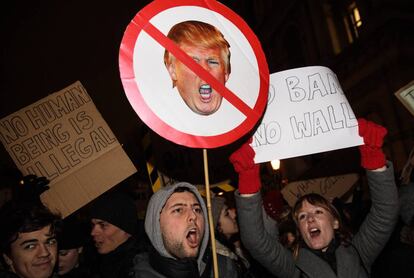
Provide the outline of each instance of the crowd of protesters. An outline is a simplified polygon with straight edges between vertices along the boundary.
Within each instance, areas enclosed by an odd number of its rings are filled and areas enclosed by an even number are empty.
[[[83,214],[75,213],[63,219],[60,215],[49,210],[40,200],[40,194],[48,189],[48,181],[42,177],[31,176],[22,177],[15,171],[10,171],[4,176],[1,194],[0,233],[1,260],[0,277],[40,278],[67,277],[214,277],[216,266],[219,277],[388,277],[392,275],[399,277],[412,277],[414,270],[412,260],[414,253],[414,208],[413,153],[404,169],[401,183],[397,187],[392,162],[386,160],[381,146],[387,129],[361,118],[358,122],[360,135],[364,140],[364,145],[360,146],[361,165],[366,171],[370,195],[369,202],[362,205],[361,189],[355,188],[352,207],[336,198],[332,202],[317,194],[308,194],[299,198],[293,207],[289,207],[278,189],[263,193],[260,175],[260,165],[254,163],[254,151],[247,141],[229,157],[238,175],[238,187],[233,196],[212,196],[211,201],[211,212],[215,239],[216,265],[213,259],[206,201],[194,185],[184,182],[179,182],[162,188],[152,195],[147,206],[144,221],[138,219],[137,208],[131,195],[116,188],[105,193],[83,208]],[[354,221],[355,210],[363,221]],[[366,204],[367,210],[359,209]]]

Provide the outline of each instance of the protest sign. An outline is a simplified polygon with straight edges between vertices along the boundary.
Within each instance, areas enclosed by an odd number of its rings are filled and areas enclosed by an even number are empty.
[[[122,83],[129,102],[143,122],[161,136],[175,143],[189,147],[202,148],[216,148],[233,142],[251,130],[263,114],[266,104],[269,82],[269,72],[264,53],[258,39],[242,18],[218,1],[204,0],[183,0],[169,1],[155,0],[137,13],[126,29],[120,48],[119,65]],[[195,35],[189,34],[198,29],[194,26],[217,30],[221,34],[216,37],[223,38],[228,43],[227,47],[219,47],[229,50],[228,63],[224,77],[211,67],[206,66],[206,61],[212,65],[213,60],[218,67],[224,63],[211,54],[206,59],[201,53],[205,50],[217,51],[218,43],[212,44],[217,38],[209,37],[211,32],[207,34],[203,31]],[[174,61],[185,66],[187,75],[176,73],[174,78],[168,65],[169,59],[163,59],[170,55],[174,56]],[[186,29],[187,39],[180,44],[167,36],[178,25]],[[191,51],[184,51],[184,45],[191,45]],[[187,88],[180,88],[180,84],[185,83]],[[204,35],[209,38],[199,39]],[[207,47],[202,44],[211,43]]]
[[[331,200],[336,197],[340,197],[349,191],[359,178],[358,174],[346,174],[348,175],[343,175],[320,178],[302,181],[293,182],[288,184],[283,188],[281,192],[284,198],[292,208],[295,203],[297,199],[306,194],[311,193],[317,193],[323,196],[329,200]]]
[[[258,127],[253,137],[252,146],[256,154],[255,163],[265,162],[275,159],[282,159],[355,146],[363,144],[363,140],[358,134],[358,123],[335,74],[327,67],[314,66],[273,73],[270,77],[270,85],[267,108],[262,121]]]
[[[398,99],[414,117],[414,80],[409,83],[396,92],[395,95]]]
[[[17,166],[24,175],[33,174],[44,176],[50,180],[50,189],[43,193],[41,199],[52,209],[56,209],[65,216],[82,206],[135,172],[135,168],[110,129],[96,108],[87,92],[79,81],[64,89],[48,96],[0,120],[0,139]]]

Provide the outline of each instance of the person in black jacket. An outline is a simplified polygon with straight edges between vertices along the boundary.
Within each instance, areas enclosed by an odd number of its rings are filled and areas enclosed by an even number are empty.
[[[20,203],[10,202],[3,205],[0,215],[0,221],[1,225],[0,232],[0,250],[5,264],[8,270],[0,274],[0,277],[43,278],[48,278],[52,277],[57,258],[57,249],[56,230],[59,225],[60,217],[54,214],[41,204],[37,203]]]
[[[91,235],[98,254],[98,260],[92,268],[93,274],[102,277],[114,278],[119,277],[133,277],[133,259],[140,251],[136,235],[138,228],[138,218],[135,204],[132,198],[124,193],[118,192],[111,192],[100,197],[92,203],[90,211],[91,222],[92,226]]]
[[[57,273],[59,277],[72,278],[89,278],[91,275],[89,268],[85,262],[83,256],[84,245],[86,244],[87,235],[87,231],[84,225],[77,219],[76,214],[68,217],[63,220],[62,230],[58,236],[58,245],[59,249],[58,254],[58,268]]]
[[[6,269],[5,271],[0,271],[0,277],[43,278],[49,278],[53,276],[57,258],[57,243],[56,236],[60,226],[60,216],[52,212],[41,203],[40,194],[48,189],[49,181],[44,177],[38,177],[35,175],[28,175],[23,177],[21,174],[12,174],[13,178],[5,181],[11,184],[12,197],[1,207],[0,216],[0,250],[2,261]]]

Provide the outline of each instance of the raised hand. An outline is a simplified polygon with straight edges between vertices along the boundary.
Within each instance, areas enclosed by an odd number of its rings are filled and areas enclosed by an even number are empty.
[[[377,169],[383,167],[386,162],[385,155],[382,150],[383,141],[384,137],[387,133],[387,129],[382,126],[366,120],[362,118],[358,119],[359,135],[364,139],[364,145],[359,146],[361,157],[361,166],[366,169],[371,170]]]
[[[249,144],[253,140],[251,139],[245,143],[237,150],[231,155],[229,159],[233,166],[235,170],[239,175],[239,190],[240,194],[250,194],[258,192],[260,190],[261,186],[260,176],[259,175],[260,169],[259,165],[254,163],[255,152]]]

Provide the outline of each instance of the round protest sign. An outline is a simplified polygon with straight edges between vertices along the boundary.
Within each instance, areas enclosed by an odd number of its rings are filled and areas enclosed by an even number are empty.
[[[269,73],[264,53],[257,38],[245,22],[234,12],[217,1],[183,0],[170,1],[156,0],[138,12],[126,29],[120,48],[119,60],[120,74],[125,92],[130,103],[141,119],[152,129],[164,138],[184,146],[202,148],[214,148],[228,144],[238,139],[251,130],[261,116],[266,105],[269,86]]]

